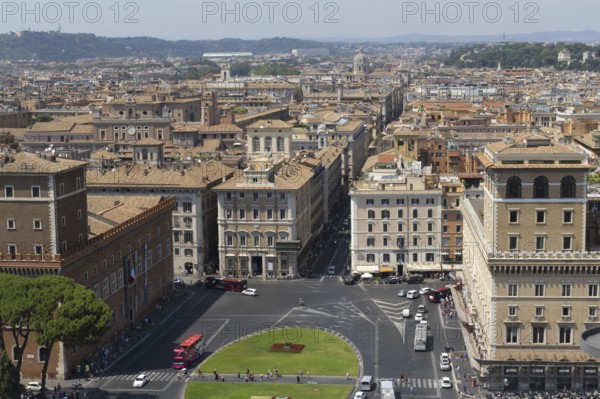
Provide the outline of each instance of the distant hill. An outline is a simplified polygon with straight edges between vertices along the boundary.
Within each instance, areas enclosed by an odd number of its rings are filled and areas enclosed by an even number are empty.
[[[349,38],[333,37],[318,39],[315,40],[333,42],[337,41],[350,42],[396,43],[468,43],[483,42],[487,43],[507,41],[552,43],[556,42],[587,43],[600,42],[600,32],[589,30],[582,31],[554,31],[517,34],[507,33],[504,35],[447,35],[423,34],[413,33],[386,37],[365,39],[363,38]]]
[[[71,62],[81,58],[110,57],[118,58],[123,57],[144,57],[160,59],[171,57],[200,58],[204,52],[236,52],[249,51],[256,54],[279,53],[291,52],[294,48],[307,48],[324,47],[322,43],[316,41],[279,37],[257,40],[247,40],[228,38],[217,40],[185,40],[171,41],[148,37],[111,38],[97,36],[93,34],[75,34],[52,32],[23,31],[19,34],[0,34],[0,60],[30,60]]]
[[[600,45],[588,45],[580,43],[536,43],[508,42],[506,43],[482,44],[470,44],[454,49],[447,58],[442,61],[446,64],[460,67],[479,68],[483,67],[496,68],[499,63],[504,68],[534,68],[551,66],[560,70],[577,70],[600,71],[600,58],[592,58],[583,63],[583,52],[591,52],[596,57],[600,57]],[[571,62],[558,62],[558,53],[564,49],[570,50]]]

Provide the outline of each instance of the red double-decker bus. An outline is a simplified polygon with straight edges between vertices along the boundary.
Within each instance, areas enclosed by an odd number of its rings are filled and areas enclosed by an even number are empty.
[[[202,335],[196,334],[198,335],[191,335],[174,348],[173,351],[172,367],[175,369],[183,369],[200,357],[204,350],[204,343]]]
[[[436,303],[440,303],[441,299],[446,299],[452,296],[451,289],[448,287],[443,287],[431,292],[430,291],[429,298],[430,302]]]

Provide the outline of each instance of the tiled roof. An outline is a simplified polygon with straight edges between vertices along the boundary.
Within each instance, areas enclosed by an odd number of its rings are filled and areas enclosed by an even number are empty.
[[[232,173],[232,169],[217,161],[205,161],[200,164],[189,167],[182,172],[175,170],[169,170],[153,167],[151,168],[144,165],[134,165],[128,168],[121,166],[111,170],[102,171],[94,170],[88,171],[86,176],[88,187],[95,187],[111,186],[120,187],[148,187],[162,189],[176,189],[185,188],[202,189],[212,182],[228,177]]]
[[[0,173],[15,173],[38,174],[52,174],[68,170],[79,167],[85,166],[86,162],[79,161],[63,158],[56,157],[54,161],[42,158],[36,155],[28,153],[17,153],[12,156],[13,160],[0,166]]]
[[[278,119],[261,119],[247,126],[246,129],[259,129],[263,128],[272,129],[291,129],[292,125],[288,124],[288,123]]]

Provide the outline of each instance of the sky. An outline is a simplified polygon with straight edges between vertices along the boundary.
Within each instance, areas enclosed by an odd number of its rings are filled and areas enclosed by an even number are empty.
[[[600,13],[600,0],[576,0],[569,2],[562,0],[478,0],[437,1],[425,0],[408,1],[400,0],[264,0],[250,1],[218,0],[213,1],[193,0],[108,0],[6,1],[0,0],[0,33],[28,30],[41,31],[59,30],[68,33],[93,33],[100,36],[116,37],[147,36],[171,40],[188,39],[192,40],[229,38],[255,39],[279,36],[311,39],[382,38],[408,34],[454,35],[505,35],[510,39],[510,34],[558,31],[600,30],[597,24],[597,17]]]

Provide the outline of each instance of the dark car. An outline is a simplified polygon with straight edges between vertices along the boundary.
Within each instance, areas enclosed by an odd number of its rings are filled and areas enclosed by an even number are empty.
[[[399,277],[393,276],[389,277],[388,277],[383,281],[387,284],[400,284],[402,281]]]
[[[424,280],[424,276],[420,274],[416,274],[412,275],[409,275],[406,280],[409,284],[422,283]]]
[[[349,276],[344,278],[344,284],[347,285],[353,285],[357,282],[351,277]]]

